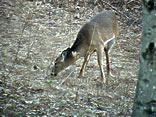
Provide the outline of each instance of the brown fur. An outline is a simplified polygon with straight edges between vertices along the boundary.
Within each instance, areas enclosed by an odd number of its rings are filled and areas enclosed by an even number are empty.
[[[82,67],[80,71],[79,77],[80,77],[84,74],[85,68],[86,67],[90,57],[93,52],[95,52],[97,53],[98,63],[100,68],[101,74],[101,81],[102,79],[105,83],[106,81],[105,76],[103,70],[103,63],[102,59],[104,51],[106,55],[107,76],[108,75],[110,75],[109,58],[108,53],[114,44],[115,41],[118,35],[119,31],[117,22],[118,22],[116,17],[114,13],[111,11],[102,11],[94,17],[87,23],[83,26],[79,32],[75,41],[71,48],[69,48],[63,51],[60,56],[56,59],[54,67],[52,71],[52,75],[55,75],[62,70],[72,64],[78,59],[81,57],[84,57],[84,61]]]

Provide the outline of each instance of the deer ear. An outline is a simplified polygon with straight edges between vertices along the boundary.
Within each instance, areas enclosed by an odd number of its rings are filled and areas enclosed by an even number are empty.
[[[72,52],[72,55],[75,59],[78,55],[78,53],[73,51]]]
[[[70,51],[70,48],[68,48],[62,52],[61,57],[61,62],[65,62],[64,61]]]
[[[66,52],[65,52],[61,54],[61,62],[64,62],[66,54]]]

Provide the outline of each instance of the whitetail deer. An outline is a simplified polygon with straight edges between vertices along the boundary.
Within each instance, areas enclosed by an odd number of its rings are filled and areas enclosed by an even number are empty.
[[[84,57],[84,61],[81,69],[79,75],[79,77],[83,76],[85,69],[86,66],[92,53],[95,52],[97,53],[98,64],[99,64],[101,75],[101,80],[103,80],[103,82],[106,82],[106,80],[103,69],[103,54],[105,51],[106,57],[107,75],[109,76],[111,73],[110,74],[109,58],[108,54],[114,44],[119,32],[116,14],[111,11],[102,11],[94,17],[87,23],[82,27],[77,36],[76,40],[72,46],[71,48],[68,48],[62,52],[60,56],[56,59],[54,67],[53,67],[51,75],[54,76],[56,76],[59,72],[67,67],[72,64],[81,57]]]

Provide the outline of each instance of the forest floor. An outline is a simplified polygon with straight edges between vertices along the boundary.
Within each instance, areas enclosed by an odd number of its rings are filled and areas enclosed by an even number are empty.
[[[112,117],[127,117],[131,115],[135,93],[139,64],[139,51],[141,40],[141,1],[129,0],[122,1],[106,0],[102,2],[98,1],[94,2],[73,2],[63,1],[52,3],[44,3],[39,1],[29,2],[31,1],[19,2],[21,1],[11,2],[6,0],[0,7],[0,88],[0,116],[7,117],[49,117],[54,116],[79,117],[84,116],[91,117],[95,116]],[[78,78],[79,71],[83,62],[83,58],[79,59],[77,62],[61,72],[58,76],[54,77],[49,76],[51,69],[55,60],[64,49],[71,46],[76,38],[78,32],[83,25],[92,17],[104,9],[107,10],[111,10],[115,12],[119,20],[120,32],[118,39],[110,54],[111,69],[112,73],[115,77],[112,79],[107,78],[109,83],[105,84],[101,84],[98,79],[100,79],[100,71],[97,62],[96,54],[92,55],[83,78]],[[106,71],[105,66],[105,57],[104,60],[104,71]]]

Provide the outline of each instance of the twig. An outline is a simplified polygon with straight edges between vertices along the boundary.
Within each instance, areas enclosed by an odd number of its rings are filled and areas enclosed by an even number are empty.
[[[60,86],[66,81],[73,72],[73,70],[66,78],[62,80],[62,82],[58,85]]]
[[[22,41],[23,33],[26,27],[27,22],[26,24],[25,22],[23,29],[22,28],[22,33],[19,41],[18,44],[17,52],[15,56],[15,61],[17,61],[19,52],[20,50],[21,43]]]
[[[109,6],[114,10],[117,12],[115,13],[122,14],[120,15],[127,17],[125,18],[130,19],[130,17],[129,17],[118,10],[116,9],[118,8],[116,8],[103,0],[100,0],[102,4],[103,7],[103,3],[107,4]]]

